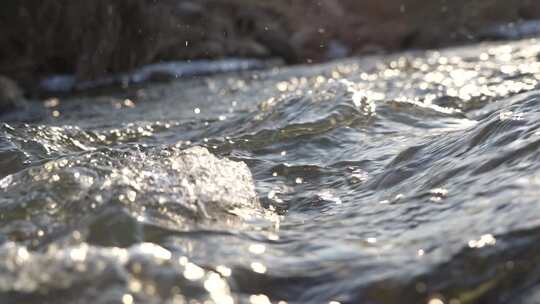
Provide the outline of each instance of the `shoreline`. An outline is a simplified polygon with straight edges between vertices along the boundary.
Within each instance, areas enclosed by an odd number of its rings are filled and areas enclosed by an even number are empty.
[[[492,0],[480,0],[472,2],[465,0],[448,1],[392,0],[382,2],[373,0],[362,1],[346,0],[340,1],[276,0],[269,3],[244,0],[178,0],[150,1],[141,0],[91,1],[44,0],[37,3],[31,0],[7,2],[0,14],[0,66],[0,74],[15,80],[24,87],[29,87],[38,78],[55,74],[72,74],[80,81],[89,81],[130,71],[145,65],[159,62],[235,58],[280,58],[288,64],[317,63],[334,59],[371,53],[392,52],[410,49],[428,49],[460,44],[484,38],[502,38],[485,29],[514,22],[528,22],[540,19],[540,2],[531,0],[519,0],[508,2]],[[520,31],[501,29],[508,36],[516,36]],[[540,28],[538,24],[531,29]]]
[[[24,106],[28,100],[41,99],[62,96],[75,96],[105,89],[119,90],[134,86],[155,82],[171,81],[176,79],[215,75],[273,68],[313,64],[313,62],[305,62],[294,64],[289,64],[281,58],[236,58],[230,57],[222,59],[210,59],[171,61],[144,64],[128,71],[107,75],[93,79],[85,80],[79,80],[76,74],[51,74],[43,76],[38,76],[29,81],[19,82],[8,76],[0,74],[0,111],[5,113]],[[436,51],[441,49],[465,47],[474,43],[511,42],[526,39],[540,38],[540,19],[504,24],[495,24],[480,31],[476,39],[437,48],[414,48],[361,53],[330,59],[316,63],[323,64],[343,59],[374,55],[393,54],[408,52],[415,52]]]

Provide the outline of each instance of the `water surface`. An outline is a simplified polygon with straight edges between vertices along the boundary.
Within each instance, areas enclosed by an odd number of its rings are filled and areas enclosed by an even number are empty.
[[[479,303],[540,303],[540,268],[540,44],[536,39],[508,43],[480,44],[444,50],[359,58],[312,66],[304,66],[188,79],[133,88],[126,93],[64,99],[50,99],[27,110],[4,115],[0,133],[0,294],[1,303],[251,303]]]

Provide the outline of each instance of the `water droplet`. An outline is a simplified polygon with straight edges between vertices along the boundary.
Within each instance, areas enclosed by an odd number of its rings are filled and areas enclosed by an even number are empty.
[[[205,273],[203,269],[196,265],[192,263],[187,263],[183,274],[185,278],[191,281],[195,281],[201,279],[204,275]]]
[[[271,302],[269,298],[265,295],[264,294],[261,294],[257,295],[251,295],[250,298],[250,303],[253,304],[271,304]]]
[[[428,303],[429,304],[444,304],[444,303],[441,299],[437,298],[433,298],[429,300]]]
[[[259,262],[252,262],[250,266],[254,272],[262,274],[266,273],[267,269],[266,266]]]
[[[125,99],[123,102],[124,106],[129,108],[133,108],[135,107],[135,103],[131,100],[129,99]]]
[[[129,294],[124,294],[122,297],[122,303],[125,304],[132,304],[133,302],[133,296]]]
[[[490,246],[491,246],[496,244],[496,240],[494,236],[490,234],[484,234],[486,235],[482,235],[479,240],[471,240],[468,242],[468,246],[471,248],[481,248],[489,245]]]
[[[366,239],[367,243],[373,244],[377,242],[377,239],[374,237],[370,237]]]
[[[216,271],[220,273],[221,275],[225,277],[229,277],[232,273],[232,270],[229,268],[223,265],[220,265],[216,267]]]
[[[57,98],[51,98],[44,101],[44,106],[47,108],[51,108],[56,107],[60,104],[60,100]]]
[[[266,247],[264,245],[260,244],[253,244],[249,246],[249,251],[255,254],[262,254],[266,251]]]

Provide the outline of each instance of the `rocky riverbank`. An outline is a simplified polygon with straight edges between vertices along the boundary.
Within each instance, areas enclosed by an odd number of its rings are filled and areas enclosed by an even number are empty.
[[[289,63],[308,63],[371,52],[390,51],[408,48],[429,48],[475,40],[490,26],[516,21],[540,18],[540,2],[531,0],[502,1],[488,0],[469,1],[465,0],[450,1],[444,0],[431,1],[421,0],[360,1],[346,0],[339,1],[277,0],[269,2],[238,0],[174,0],[152,1],[143,0],[91,1],[44,0],[39,2],[28,0],[9,0],[2,4],[3,8],[0,14],[0,74],[8,76],[21,83],[23,87],[32,87],[41,76],[53,74],[75,74],[78,81],[88,81],[131,70],[146,64],[164,61],[236,57],[259,58],[278,57]]]

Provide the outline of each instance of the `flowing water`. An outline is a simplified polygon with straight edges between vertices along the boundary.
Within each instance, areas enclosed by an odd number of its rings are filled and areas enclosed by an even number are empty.
[[[245,303],[540,303],[540,41],[524,40],[519,42],[482,44],[444,50],[359,58],[312,66],[304,66],[203,77],[137,87],[120,92],[65,99],[50,99],[24,110],[3,115],[0,137],[0,303]]]

